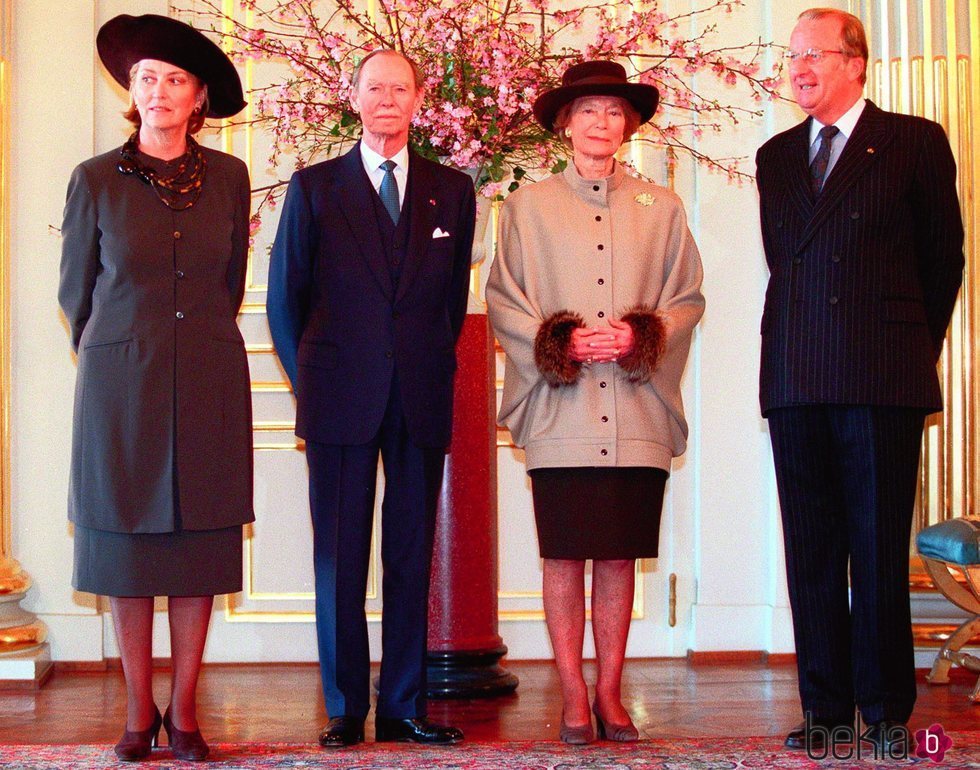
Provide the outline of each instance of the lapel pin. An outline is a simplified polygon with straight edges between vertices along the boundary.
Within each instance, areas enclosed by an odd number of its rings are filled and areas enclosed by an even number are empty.
[[[870,154],[874,154],[875,151],[873,147],[869,147],[868,149],[867,147],[867,153]]]
[[[429,199],[429,203],[431,206],[435,206],[436,204],[436,200],[434,199]]]

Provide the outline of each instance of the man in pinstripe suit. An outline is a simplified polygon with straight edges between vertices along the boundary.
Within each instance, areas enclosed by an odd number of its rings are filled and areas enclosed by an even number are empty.
[[[956,168],[943,128],[927,120],[882,111],[862,96],[869,50],[863,28],[857,17],[834,9],[813,9],[800,14],[787,54],[793,93],[809,119],[765,143],[756,156],[763,239],[770,276],[762,322],[761,405],[770,429],[781,509],[802,706],[809,719],[786,737],[787,747],[824,749],[835,726],[853,724],[855,705],[883,750],[907,743],[906,727],[916,698],[908,586],[908,551],[923,419],[943,407],[936,366],[961,280],[963,231],[956,191]]]

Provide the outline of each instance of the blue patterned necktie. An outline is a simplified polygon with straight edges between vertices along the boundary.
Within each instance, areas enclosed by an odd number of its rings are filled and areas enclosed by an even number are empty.
[[[821,144],[810,166],[811,186],[814,197],[818,196],[822,188],[825,178],[830,159],[833,138],[840,132],[836,126],[830,125],[820,129]]]
[[[397,226],[400,214],[399,192],[397,183],[393,171],[397,164],[393,160],[388,159],[378,167],[384,169],[385,173],[379,189],[379,196],[389,215],[393,223]]]

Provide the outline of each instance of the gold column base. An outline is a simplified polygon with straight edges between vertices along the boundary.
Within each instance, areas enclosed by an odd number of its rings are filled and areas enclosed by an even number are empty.
[[[18,562],[11,558],[5,557],[0,560],[0,657],[8,655],[28,652],[42,646],[46,640],[48,631],[46,625],[33,614],[22,608],[19,603],[24,597],[32,582],[30,576],[22,570]]]
[[[21,594],[26,593],[32,583],[30,576],[22,570],[18,562],[10,557],[0,556],[0,597],[10,594]]]

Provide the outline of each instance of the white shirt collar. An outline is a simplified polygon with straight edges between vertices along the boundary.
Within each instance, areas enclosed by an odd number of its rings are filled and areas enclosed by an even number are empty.
[[[362,140],[360,146],[362,161],[370,176],[371,174],[379,169],[380,165],[388,159],[373,150]],[[396,163],[396,169],[393,171],[397,174],[399,170],[407,172],[409,161],[409,153],[407,145],[390,158]]]
[[[837,120],[834,124],[839,130],[845,143],[853,132],[866,104],[864,97],[859,97],[855,104]],[[825,126],[814,118],[810,120],[809,144],[812,146],[819,136],[819,131]]]

